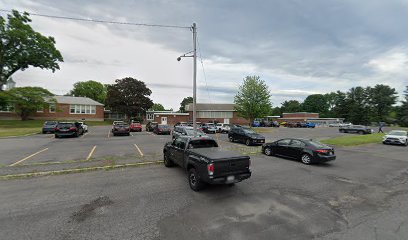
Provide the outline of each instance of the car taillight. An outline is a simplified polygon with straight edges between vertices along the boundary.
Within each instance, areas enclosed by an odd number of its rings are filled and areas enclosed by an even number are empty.
[[[57,127],[54,128],[55,131],[59,131],[59,128]]]
[[[214,174],[214,164],[212,163],[207,165],[208,174],[211,176]]]
[[[328,150],[315,150],[315,152],[320,153],[327,153],[330,151]]]
[[[72,131],[76,131],[78,129],[75,127],[70,127],[69,130]]]

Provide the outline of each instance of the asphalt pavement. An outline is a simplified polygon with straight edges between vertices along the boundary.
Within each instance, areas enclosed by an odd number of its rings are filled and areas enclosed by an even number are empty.
[[[190,190],[185,172],[179,168],[166,168],[162,165],[107,171],[88,172],[64,175],[0,181],[0,239],[217,239],[403,239],[408,239],[408,165],[406,155],[408,147],[373,145],[336,149],[337,159],[330,163],[307,166],[296,161],[275,157],[268,157],[259,153],[259,147],[247,147],[242,144],[228,142],[226,135],[214,135],[223,147],[250,154],[253,174],[251,178],[233,186],[210,186],[198,193]],[[108,135],[109,128],[99,127],[90,130],[89,134],[79,139],[54,139],[49,135],[39,135],[16,139],[0,140],[1,164],[11,164],[43,149],[49,149],[24,161],[25,163],[87,158],[93,147],[97,146],[90,160],[118,155],[134,160],[142,158],[134,143],[138,146],[143,154],[159,156],[164,142],[169,141],[169,136],[157,136],[144,132],[128,137],[113,137]],[[336,129],[291,129],[281,128],[264,134],[269,140],[292,136],[319,139],[337,135]]]

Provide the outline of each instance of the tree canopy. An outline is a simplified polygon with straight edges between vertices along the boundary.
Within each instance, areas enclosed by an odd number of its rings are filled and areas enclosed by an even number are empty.
[[[185,106],[191,103],[193,103],[193,97],[185,97],[180,104],[179,112],[184,113],[185,111]]]
[[[36,112],[37,110],[42,109],[48,107],[50,103],[55,103],[55,99],[53,99],[54,94],[43,88],[39,87],[20,87],[16,88],[13,88],[9,90],[2,92],[1,94],[6,100],[8,104],[13,105],[16,111],[20,116],[22,120],[28,120],[29,116]]]
[[[115,80],[115,84],[109,85],[107,87],[107,92],[106,105],[108,106],[113,110],[125,113],[129,118],[136,117],[145,114],[145,112],[153,106],[153,101],[148,97],[151,95],[152,91],[147,87],[145,83],[136,79],[129,77],[121,79]]]
[[[303,110],[307,112],[319,113],[324,117],[325,114],[326,116],[329,110],[329,104],[325,95],[319,94],[313,94],[311,95],[310,95],[304,100],[303,105]]]
[[[398,123],[403,126],[408,127],[408,86],[406,86],[406,90],[404,92],[404,98],[406,98],[402,101],[402,105],[397,108],[397,115]]]
[[[76,82],[73,87],[69,94],[70,95],[78,97],[87,97],[92,99],[100,103],[105,103],[107,93],[107,89],[106,86],[99,82],[91,80],[87,81],[81,82]]]
[[[271,94],[265,82],[261,80],[259,76],[247,76],[243,81],[243,85],[240,85],[239,90],[234,99],[235,107],[236,112],[237,111],[238,115],[247,119],[251,122],[256,118],[264,117],[271,113],[272,109],[272,105],[270,101]]]
[[[298,112],[302,111],[302,106],[300,102],[296,100],[287,100],[289,101],[284,101],[281,105],[280,112],[283,113],[287,113]]]
[[[43,69],[51,69],[53,72],[59,68],[58,62],[62,62],[63,58],[61,54],[55,47],[55,41],[53,37],[47,37],[33,30],[29,24],[31,21],[27,12],[21,13],[13,9],[12,13],[7,15],[7,20],[0,15],[0,86],[6,83],[9,77],[19,70],[24,70],[31,66]]]
[[[162,104],[158,103],[154,103],[151,109],[154,111],[164,111],[166,110]]]

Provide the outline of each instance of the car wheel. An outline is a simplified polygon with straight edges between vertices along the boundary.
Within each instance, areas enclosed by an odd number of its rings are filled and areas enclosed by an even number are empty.
[[[311,156],[308,154],[304,154],[301,156],[301,160],[303,164],[310,165],[312,161]]]
[[[341,133],[345,133],[345,131],[341,129],[340,131]]]
[[[204,183],[202,182],[198,173],[195,168],[191,168],[189,171],[188,177],[190,188],[194,191],[199,191],[204,187]]]
[[[272,156],[273,155],[273,151],[270,147],[266,147],[264,150],[264,154],[268,156]]]
[[[245,143],[248,147],[249,146],[251,145],[251,140],[248,138]]]
[[[233,137],[229,137],[229,141],[231,142],[235,142],[234,141]]]
[[[408,146],[408,138],[405,143],[405,146]]]
[[[57,135],[55,135],[55,138],[59,138],[59,136]]]
[[[363,135],[365,133],[362,131],[358,131],[358,134]]]
[[[164,163],[165,167],[168,167],[169,168],[174,166],[174,164],[168,157],[166,152],[164,152]]]

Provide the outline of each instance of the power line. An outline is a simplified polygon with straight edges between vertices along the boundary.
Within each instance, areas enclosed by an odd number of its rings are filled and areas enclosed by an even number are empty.
[[[212,102],[209,91],[207,82],[206,75],[203,62],[202,57],[201,49],[200,46],[198,38],[198,34],[197,37],[197,43],[199,52],[199,56],[202,67],[204,79],[205,80],[206,88],[208,96],[210,103],[212,103]]]
[[[103,23],[110,24],[128,25],[137,26],[153,27],[172,28],[187,29],[191,29],[191,27],[187,26],[170,25],[154,24],[137,23],[129,22],[109,21],[105,20],[93,19],[82,18],[70,17],[62,16],[50,15],[33,13],[27,12],[29,15],[43,17],[59,19],[71,20],[89,22]],[[6,12],[11,13],[12,11],[10,10],[0,9],[0,12]]]

